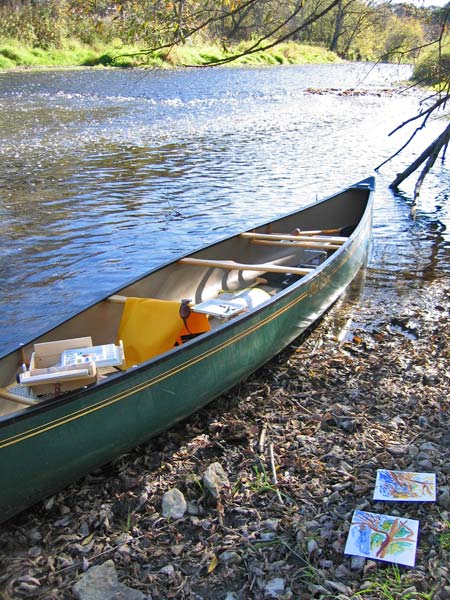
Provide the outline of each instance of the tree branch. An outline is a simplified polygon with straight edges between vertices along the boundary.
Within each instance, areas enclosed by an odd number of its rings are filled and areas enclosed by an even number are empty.
[[[414,199],[418,197],[422,183],[426,175],[434,164],[439,153],[442,148],[447,146],[450,140],[450,123],[439,137],[431,143],[421,155],[406,169],[402,173],[398,173],[396,179],[390,184],[390,188],[397,189],[399,185],[425,161],[427,160],[427,162],[419,177],[415,190]]]
[[[200,66],[207,66],[225,64],[233,61],[239,58],[262,51],[265,51],[287,40],[313,23],[325,15],[341,1],[339,0],[332,0],[331,4],[320,12],[312,15],[305,20],[302,24],[287,33],[267,44],[262,46],[261,44],[265,41],[272,38],[277,32],[288,24],[303,8],[303,2],[300,2],[294,12],[290,14],[288,18],[277,27],[257,40],[251,47],[240,53],[223,59],[215,61],[210,61]]]

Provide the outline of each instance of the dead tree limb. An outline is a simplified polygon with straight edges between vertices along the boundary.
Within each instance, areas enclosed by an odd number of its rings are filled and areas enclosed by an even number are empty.
[[[418,197],[423,180],[434,164],[442,148],[446,148],[450,140],[450,123],[446,128],[407,169],[397,175],[394,181],[390,185],[391,188],[395,189],[412,173],[418,169],[420,165],[426,161],[426,163],[417,181],[415,188],[414,199]]]

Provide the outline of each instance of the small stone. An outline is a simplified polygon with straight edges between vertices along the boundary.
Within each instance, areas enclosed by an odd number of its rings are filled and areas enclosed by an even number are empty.
[[[435,452],[438,450],[438,446],[432,442],[427,442],[420,445],[419,450],[422,452],[431,451]]]
[[[360,556],[352,556],[351,561],[351,567],[350,567],[352,571],[360,571],[364,569],[366,559],[364,557]]]
[[[51,497],[45,501],[44,506],[45,510],[50,511],[53,507],[55,503],[55,496],[53,496]]]
[[[199,513],[199,509],[198,505],[190,501],[188,501],[187,504],[187,512],[191,515],[198,515]]]
[[[397,445],[392,445],[387,447],[387,451],[392,455],[396,457],[400,457],[405,455],[408,451],[408,447],[404,445],[399,444]]]
[[[175,488],[173,488],[167,492],[163,495],[162,504],[162,513],[165,518],[173,520],[179,519],[183,517],[187,509],[187,503],[182,492]]]
[[[327,586],[333,589],[342,594],[346,597],[350,598],[352,594],[352,589],[340,582],[327,580],[325,582]]]
[[[395,430],[398,430],[399,427],[405,427],[405,421],[399,416],[394,416],[389,423],[389,427],[390,427]]]
[[[314,554],[319,552],[319,547],[316,541],[317,540],[311,539],[308,542],[307,546],[308,556],[310,556]]]
[[[241,557],[237,552],[231,551],[225,551],[219,555],[219,558],[220,562],[227,564],[238,564],[242,561]]]
[[[367,560],[365,565],[364,568],[364,575],[375,572],[377,569],[377,565],[376,561],[371,560]]]
[[[438,502],[439,506],[441,506],[445,508],[450,508],[450,494],[448,490],[445,490],[440,494],[438,498]]]
[[[428,373],[423,375],[423,384],[426,385],[431,386],[439,384],[440,380],[439,376],[437,372],[430,372]]]
[[[304,526],[306,530],[314,530],[320,528],[320,523],[316,520],[309,520],[304,523]]]
[[[85,521],[83,521],[80,525],[78,532],[83,538],[88,536],[90,532],[88,523]]]
[[[113,561],[109,560],[101,565],[90,568],[87,572],[83,574],[80,578],[74,585],[72,589],[74,596],[79,600],[109,600],[116,598],[122,600],[145,600],[146,596],[142,592],[133,589],[119,582]]]
[[[268,529],[275,532],[277,531],[279,524],[279,519],[273,518],[269,518],[262,522],[262,525],[266,527]]]
[[[334,564],[332,560],[327,559],[323,559],[319,561],[319,564],[320,568],[324,569],[328,569],[332,568]]]
[[[281,578],[274,578],[266,583],[264,590],[265,595],[269,598],[277,598],[281,596],[284,592],[286,585],[285,579]]]
[[[419,451],[419,449],[414,445],[410,445],[408,449],[408,455],[410,459],[414,458],[418,455]],[[419,421],[420,419],[422,417],[419,417]]]
[[[209,465],[205,472],[203,476],[203,480],[205,487],[211,494],[215,499],[219,498],[220,491],[225,487],[229,487],[229,481],[228,477],[221,464],[216,462]]]
[[[183,544],[175,544],[171,546],[171,551],[173,555],[177,556],[181,555],[185,547],[185,545]]]
[[[359,588],[359,591],[363,591],[368,590],[373,587],[373,583],[370,581],[364,581]]]
[[[426,459],[422,460],[417,463],[418,468],[424,471],[428,471],[433,470],[433,465],[430,460]]]
[[[160,569],[160,573],[164,574],[165,575],[171,580],[173,580],[175,577],[175,569],[172,564],[171,566],[170,564],[165,566]]]
[[[343,579],[347,579],[352,576],[350,571],[345,565],[341,564],[336,568],[335,573],[334,572],[336,578]]]
[[[28,536],[31,541],[33,541],[37,542],[42,540],[42,536],[40,532],[37,528],[34,528],[29,531]]]

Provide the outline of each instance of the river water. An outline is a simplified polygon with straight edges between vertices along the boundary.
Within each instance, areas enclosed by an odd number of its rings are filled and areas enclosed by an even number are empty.
[[[391,130],[418,112],[421,95],[405,86],[398,92],[397,82],[408,78],[411,68],[391,65],[341,64],[262,68],[190,69],[168,71],[90,70],[0,73],[0,121],[1,309],[0,355],[155,266],[188,251],[332,193],[374,173],[374,168],[396,151],[410,135],[414,126],[389,137]],[[380,294],[380,298],[400,298],[406,287],[421,287],[450,269],[449,205],[450,171],[446,164],[437,164],[424,185],[415,219],[410,209],[414,179],[402,186],[402,194],[394,195],[388,188],[389,181],[418,155],[442,129],[444,124],[434,119],[404,152],[377,174],[373,251],[366,275],[365,294]],[[327,93],[311,93],[311,89],[327,89]],[[339,93],[350,88],[362,93]]]

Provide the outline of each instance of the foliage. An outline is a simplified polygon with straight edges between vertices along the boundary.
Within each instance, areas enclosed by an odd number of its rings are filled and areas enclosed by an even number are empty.
[[[425,41],[424,36],[424,32],[418,21],[409,18],[401,19],[398,17],[393,17],[390,21],[386,33],[382,51],[383,51],[382,58],[387,61],[390,59],[397,59],[402,62],[413,62]]]
[[[409,60],[414,57],[407,53],[408,48],[422,45],[424,37],[435,34],[438,23],[434,10],[414,8],[407,4],[376,3],[372,0],[206,0],[115,0],[98,0],[87,2],[80,0],[35,0],[28,2],[16,0],[0,1],[0,39],[14,39],[26,45],[44,49],[62,48],[68,39],[87,45],[110,44],[119,39],[123,44],[156,50],[168,49],[176,45],[223,46],[223,53],[229,55],[227,48],[246,41],[264,47],[263,42],[277,43],[292,40],[300,43],[325,47],[345,58],[371,60],[382,55],[389,60]],[[273,54],[271,59],[277,62],[286,61],[286,54]],[[215,49],[211,57],[205,57],[205,62],[214,62],[218,55]]]
[[[21,42],[45,49],[52,46],[58,47],[66,36],[67,32],[66,28],[67,20],[67,4],[65,0],[58,2],[53,0],[49,2],[31,3],[24,4],[12,10],[7,7],[0,7],[0,37],[14,38]]]
[[[6,69],[16,67],[51,67],[108,65],[113,64],[117,66],[128,66],[136,64],[136,60],[125,57],[119,59],[118,56],[123,52],[134,53],[139,49],[131,46],[127,47],[114,45],[114,43],[108,45],[99,43],[93,46],[88,46],[76,40],[66,40],[57,48],[43,49],[27,45],[11,40],[0,40],[0,69]]]
[[[74,39],[65,40],[59,48],[42,49],[19,43],[14,40],[0,40],[0,69],[7,69],[15,67],[72,66],[118,66],[123,67],[136,66],[166,68],[188,65],[200,65],[207,61],[213,63],[237,52],[242,53],[250,43],[242,43],[235,47],[231,46],[226,51],[217,45],[209,44],[176,46],[170,49],[163,49],[150,53],[140,54],[140,46],[125,45],[119,40],[114,40],[109,44],[98,42],[89,46]],[[266,52],[243,57],[236,61],[236,65],[301,64],[335,62],[339,57],[323,48],[288,42]]]
[[[450,83],[450,35],[443,39],[440,44],[434,44],[427,49],[420,57],[415,66],[413,78],[416,82],[430,86],[448,86]]]

